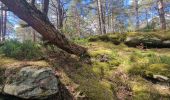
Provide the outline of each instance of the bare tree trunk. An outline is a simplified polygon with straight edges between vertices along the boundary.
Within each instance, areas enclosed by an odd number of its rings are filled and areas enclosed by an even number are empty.
[[[47,16],[48,15],[49,5],[49,0],[44,0],[43,6],[44,4],[43,9],[43,13]]]
[[[163,0],[158,0],[157,3],[158,7],[158,11],[160,19],[161,27],[163,30],[166,30],[166,23],[165,14],[164,7]]]
[[[74,10],[73,13],[74,11],[74,16],[76,29],[78,36],[81,37],[80,23],[80,17],[77,7],[75,6],[73,10]]]
[[[105,20],[103,11],[103,7],[101,1],[102,0],[97,0],[98,16],[99,18],[99,26],[101,34],[106,34],[105,24]]]
[[[71,53],[80,56],[85,55],[83,54],[87,53],[85,48],[75,44],[69,41],[68,40],[68,39],[55,28],[48,19],[47,16],[46,16],[34,6],[30,6],[25,0],[0,0],[2,2],[8,7],[8,9],[18,16],[20,18],[26,22],[31,26],[38,32],[43,36],[44,40],[48,41],[49,43],[53,44],[66,51],[69,53]]]
[[[3,41],[5,41],[5,37],[6,37],[7,10],[5,9],[5,11],[4,11],[4,22],[3,22],[3,38],[2,39]],[[5,7],[6,8],[6,7]]]
[[[139,30],[139,9],[138,0],[135,0],[134,2],[135,10],[136,22],[136,30]]]
[[[0,42],[2,42],[2,25],[3,27],[2,23],[2,19],[3,13],[2,15],[2,10],[1,8],[0,15]],[[0,6],[2,9],[2,3],[0,1]]]
[[[0,21],[1,25],[1,41],[3,41],[3,37],[4,27],[4,18],[3,9],[1,11],[1,23]],[[1,5],[2,9],[3,8],[3,4],[2,2]]]
[[[35,5],[35,0],[31,0],[31,4],[32,6]]]
[[[31,29],[32,35],[33,39],[32,37],[33,42],[36,42],[36,33],[34,29]]]
[[[147,29],[149,25],[148,16],[148,11],[149,10],[145,9],[145,15],[146,13],[145,20],[146,18],[147,27]]]
[[[100,5],[99,7],[100,2],[101,1],[97,0],[97,4],[98,8],[97,6],[98,10],[98,14],[99,24],[99,28],[100,34],[104,34],[102,32],[102,25],[100,13]]]
[[[57,2],[57,10],[56,8],[57,12],[57,18],[58,16],[57,23],[58,24],[57,27],[59,29],[61,29],[63,26],[64,14],[63,16],[64,11],[63,13],[63,8],[61,4],[61,1],[60,0],[56,0]]]

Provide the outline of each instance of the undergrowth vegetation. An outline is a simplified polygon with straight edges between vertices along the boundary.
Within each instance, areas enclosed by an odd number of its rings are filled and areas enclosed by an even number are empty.
[[[3,46],[0,47],[0,50],[2,54],[5,54],[5,56],[14,58],[19,59],[33,59],[38,58],[40,57],[42,53],[41,49],[41,45],[38,44],[31,41],[27,41],[29,40],[22,42],[22,43],[16,40],[10,40],[6,41],[3,45]]]
[[[58,51],[57,55],[51,55],[54,57],[49,64],[54,64],[55,69],[61,70],[61,81],[67,86],[73,87],[77,93],[78,92],[81,97],[85,97],[85,99],[90,100],[116,100],[114,99],[127,100],[169,100],[170,96],[170,92],[169,88],[166,88],[159,84],[152,83],[152,81],[145,78],[148,77],[153,78],[153,75],[161,75],[170,78],[170,49],[158,49],[136,48],[129,47],[121,42],[125,41],[126,35],[122,34],[108,34],[110,35],[98,36],[94,36],[86,38],[80,39],[82,38],[76,38],[72,41],[86,47],[90,56],[91,64],[89,65],[83,62],[79,61],[78,57],[72,55],[67,56],[64,52],[60,52],[57,48],[49,47],[54,49],[51,49]],[[33,43],[29,41],[21,43],[17,41],[11,40],[13,41],[7,41],[4,46],[1,47],[1,52],[5,54],[6,56],[10,57],[19,58],[30,59],[41,56],[41,47],[39,44]],[[135,32],[130,34],[134,36]],[[149,37],[151,35],[145,35]],[[0,82],[2,78],[1,77]]]
[[[170,57],[165,55],[160,56],[162,55],[151,54],[145,55],[139,54],[135,54],[135,53],[131,56],[130,60],[134,62],[132,65],[133,66],[129,69],[129,73],[133,75],[140,75],[146,77],[153,77],[153,75],[162,75],[170,78]]]

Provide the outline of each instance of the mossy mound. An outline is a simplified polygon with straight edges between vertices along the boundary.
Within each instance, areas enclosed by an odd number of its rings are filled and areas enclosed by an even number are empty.
[[[170,48],[170,36],[169,32],[170,33],[169,31],[165,31],[161,32],[157,31],[159,32],[142,32],[144,33],[137,32],[127,33],[127,37],[125,41],[125,44],[129,46],[135,47],[141,45],[141,44],[147,48]]]
[[[166,30],[168,31],[162,31],[148,32],[131,32],[127,33],[127,36],[131,37],[142,36],[148,38],[146,37],[150,38],[149,37],[151,38],[156,37],[164,41],[166,40],[170,40],[170,30]]]
[[[117,45],[121,43],[125,40],[126,36],[126,34],[114,33],[116,34],[99,35],[90,37],[89,38],[88,40],[91,42],[100,41],[108,42],[111,42]]]

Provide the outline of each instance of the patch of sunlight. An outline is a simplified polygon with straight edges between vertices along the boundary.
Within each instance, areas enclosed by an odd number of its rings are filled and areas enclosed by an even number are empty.
[[[103,80],[99,82],[105,87],[109,89],[112,89],[112,84],[111,86],[112,83],[106,80]]]
[[[0,66],[4,66],[8,64],[14,63],[15,62],[19,62],[16,60],[11,58],[5,57],[1,55],[0,56]]]
[[[48,62],[42,60],[40,61],[31,61],[27,63],[34,66],[49,67],[50,66]]]
[[[90,56],[95,57],[99,55],[103,55],[104,54],[108,55],[112,55],[113,51],[112,53],[112,50],[108,49],[100,49],[96,50],[89,50],[89,52]]]

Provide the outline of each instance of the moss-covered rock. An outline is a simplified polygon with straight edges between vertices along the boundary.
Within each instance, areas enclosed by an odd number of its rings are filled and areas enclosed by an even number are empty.
[[[147,32],[143,33],[145,32],[142,33],[138,32],[140,33],[136,32],[131,32],[133,33],[127,33],[127,37],[125,41],[125,44],[129,46],[135,47],[142,44],[143,45],[148,48],[152,47],[153,48],[158,48],[156,47],[162,48],[167,47],[165,48],[170,48],[170,37],[169,32]]]
[[[112,42],[112,43],[117,45],[121,43],[125,40],[126,36],[126,34],[121,34],[119,33],[115,34],[117,33],[113,34],[109,34],[105,35],[93,36],[88,39],[90,42],[101,41],[108,42]]]

